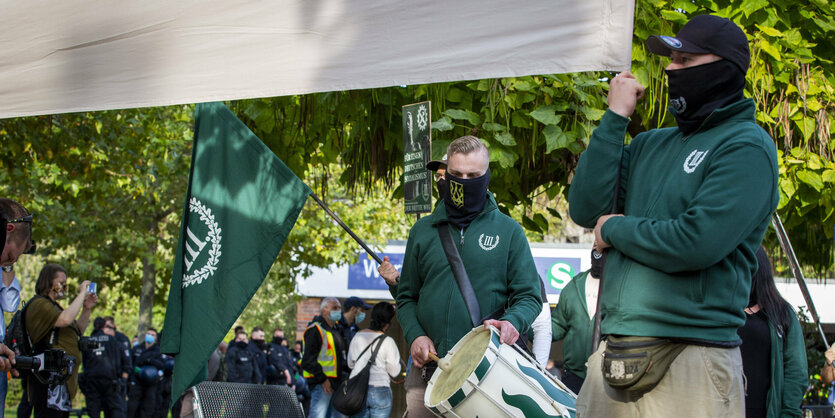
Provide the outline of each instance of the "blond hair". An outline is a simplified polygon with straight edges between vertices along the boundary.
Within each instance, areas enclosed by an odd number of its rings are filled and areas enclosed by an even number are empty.
[[[482,151],[489,156],[489,152],[482,140],[477,137],[470,135],[463,136],[456,139],[450,143],[447,149],[447,156],[448,160],[454,153],[466,155],[478,151]]]

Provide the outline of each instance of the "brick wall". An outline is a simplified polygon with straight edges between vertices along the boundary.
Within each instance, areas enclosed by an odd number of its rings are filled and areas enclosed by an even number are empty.
[[[301,340],[303,334],[309,322],[312,321],[313,317],[320,313],[320,308],[321,298],[307,298],[297,302],[296,331],[297,339]]]

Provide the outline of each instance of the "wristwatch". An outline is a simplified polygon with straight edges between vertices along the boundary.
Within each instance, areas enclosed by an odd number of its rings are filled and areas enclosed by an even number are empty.
[[[10,272],[14,271],[13,265],[9,265],[7,266],[3,266],[2,269],[5,272]]]

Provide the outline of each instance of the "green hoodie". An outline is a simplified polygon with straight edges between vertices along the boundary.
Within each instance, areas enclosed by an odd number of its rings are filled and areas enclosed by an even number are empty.
[[[500,319],[509,321],[520,333],[524,333],[542,309],[539,279],[528,242],[522,229],[514,220],[498,211],[493,195],[488,192],[488,198],[483,210],[463,232],[448,224],[477,298],[483,317],[506,306],[506,311]],[[458,340],[474,328],[439,238],[437,226],[447,219],[445,205],[437,205],[433,213],[417,221],[410,231],[399,284],[396,288],[397,315],[409,346],[418,336],[427,335],[433,342],[439,356],[444,356]]]
[[[577,275],[562,289],[557,307],[552,311],[552,341],[563,340],[562,350],[564,368],[571,372],[578,377],[585,379],[586,375],[586,362],[591,353],[591,347],[594,323],[593,317],[589,317],[585,290],[588,270]]]
[[[768,134],[755,124],[754,100],[746,99],[714,111],[695,133],[684,137],[677,128],[656,129],[639,134],[624,148],[619,205],[625,216],[610,218],[601,230],[602,239],[613,246],[609,251],[601,293],[602,333],[641,336],[674,337],[731,343],[739,340],[735,330],[744,324],[751,279],[757,267],[755,255],[779,199],[776,148]],[[588,148],[581,156],[569,193],[570,215],[577,224],[593,229],[598,218],[609,212],[620,152],[629,120],[608,110],[592,136]]]
[[[801,417],[801,411],[800,406],[808,385],[806,349],[802,329],[796,315],[792,314],[789,329],[785,331],[777,328],[769,321],[770,338],[771,346],[770,355],[771,372],[770,385],[766,401],[767,417],[771,418],[790,417]]]

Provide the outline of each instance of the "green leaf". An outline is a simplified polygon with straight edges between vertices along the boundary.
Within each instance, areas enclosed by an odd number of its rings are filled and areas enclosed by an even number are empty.
[[[497,161],[502,168],[508,168],[513,166],[519,157],[518,154],[511,151],[502,149],[496,147],[490,149],[490,161]]]
[[[767,6],[768,6],[768,0],[744,0],[739,7],[747,18],[749,16],[753,13]]]
[[[661,16],[662,18],[671,22],[678,23],[683,25],[688,21],[688,17],[680,12],[667,10],[661,10]]]
[[[431,123],[431,127],[433,130],[444,131],[449,131],[453,129],[454,125],[451,118],[447,116],[444,116],[439,119]]]
[[[530,113],[530,116],[534,119],[546,125],[558,125],[561,119],[561,116],[556,114],[556,106],[551,105],[549,106],[540,106]]]
[[[546,208],[549,213],[556,218],[561,220],[563,219],[559,211],[556,210],[550,207],[548,207]]]
[[[817,191],[820,192],[823,187],[823,181],[820,175],[816,172],[809,170],[801,170],[796,173],[797,178]]]
[[[831,169],[825,169],[821,176],[823,181],[829,183],[835,183],[835,170]]]
[[[779,50],[772,44],[764,39],[759,39],[758,44],[762,50],[772,57],[777,60],[781,60],[781,56]]]
[[[549,228],[549,224],[547,219],[540,213],[535,213],[533,219],[535,223],[539,226],[540,230],[544,232],[547,232]]]
[[[554,150],[567,147],[569,139],[568,137],[560,127],[555,125],[548,125],[542,131],[546,141],[546,154],[550,154]]]
[[[524,228],[528,230],[533,232],[542,233],[542,231],[539,225],[526,215],[522,215],[522,224]]]
[[[469,110],[453,109],[449,109],[444,112],[444,114],[454,119],[461,120],[467,120],[471,125],[476,126],[481,125],[481,119],[478,114],[474,112]]]
[[[756,27],[762,32],[769,36],[774,37],[782,37],[783,33],[780,31],[772,27],[764,26],[763,26],[759,24],[755,24]]]
[[[585,106],[581,108],[582,112],[588,120],[595,121],[600,120],[605,113],[605,109],[600,109],[589,106]]]
[[[506,146],[515,146],[516,142],[513,137],[509,132],[503,131],[502,132],[498,132],[494,135],[495,139],[499,141],[502,144]]]
[[[506,130],[506,126],[505,125],[491,122],[484,122],[486,123],[482,124],[482,129],[492,132]]]

